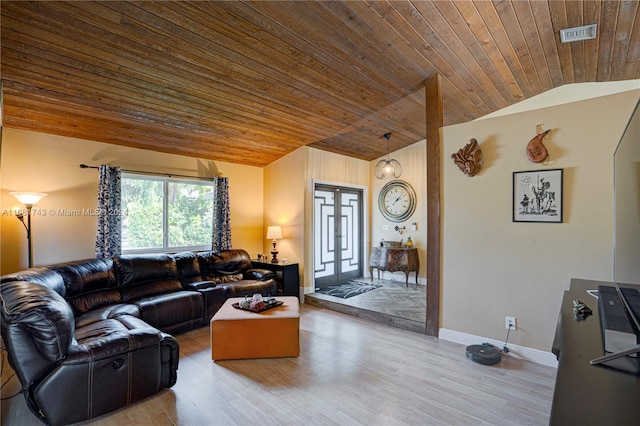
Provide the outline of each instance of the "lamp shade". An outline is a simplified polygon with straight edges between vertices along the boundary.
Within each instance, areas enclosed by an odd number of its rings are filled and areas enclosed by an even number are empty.
[[[46,193],[28,192],[10,192],[10,194],[23,204],[28,205],[34,205],[36,204],[47,195]]]
[[[377,179],[381,179],[387,177],[393,176],[395,178],[399,178],[402,174],[402,168],[400,164],[397,160],[393,159],[389,159],[389,140],[391,136],[390,132],[383,135],[387,142],[387,159],[381,159],[376,165],[374,169],[374,173]]]
[[[387,160],[382,159],[376,165],[374,170],[375,176],[379,179],[392,176],[395,178],[399,178],[402,173],[402,168],[399,162],[395,159]]]
[[[281,239],[283,238],[281,226],[269,226],[267,232],[267,239]]]

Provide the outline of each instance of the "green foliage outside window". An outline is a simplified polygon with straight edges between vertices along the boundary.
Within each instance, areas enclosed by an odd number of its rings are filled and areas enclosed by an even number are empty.
[[[212,199],[213,187],[199,184],[181,183],[170,182],[169,187],[169,212],[168,216],[169,222],[169,247],[178,247],[210,245],[212,237],[212,215],[213,203]]]
[[[209,183],[177,181],[163,178],[133,177],[129,175],[122,178],[122,206],[128,213],[122,223],[122,236],[123,250],[149,249],[156,250],[178,250],[182,248],[207,247],[211,245],[213,197],[213,186]]]

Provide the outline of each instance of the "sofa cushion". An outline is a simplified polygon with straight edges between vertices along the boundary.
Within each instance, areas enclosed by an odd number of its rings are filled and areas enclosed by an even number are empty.
[[[216,276],[212,276],[210,281],[216,284],[220,284],[236,282],[243,280],[243,274],[241,273],[237,273],[239,274],[235,274]]]
[[[113,259],[118,285],[122,287],[160,280],[178,279],[178,275],[176,263],[173,256],[168,254],[143,254],[139,255],[124,255],[118,256]]]
[[[194,252],[182,252],[174,255],[178,271],[180,281],[184,287],[185,286],[191,283],[203,281],[201,275],[198,258]]]
[[[77,343],[70,350],[66,363],[80,362],[85,363],[88,359],[95,361],[117,355],[124,354],[159,343],[162,337],[161,332],[140,319],[129,315],[122,315],[114,318],[98,321],[76,329],[75,336]]]
[[[75,261],[49,267],[62,276],[66,290],[65,297],[72,307],[76,315],[80,315],[99,307],[107,305],[117,304],[121,302],[121,296],[116,287],[116,282],[112,266],[113,264],[112,259],[86,259],[88,260]]]
[[[204,280],[208,280],[216,282],[225,282],[236,281],[243,278],[246,272],[253,267],[249,255],[245,250],[239,249],[223,250],[219,253],[207,252],[201,252],[197,254],[199,260],[201,273]]]
[[[202,277],[205,280],[209,280],[209,277],[216,275],[218,275],[216,269],[216,265],[221,259],[216,253],[209,251],[206,252],[198,252],[197,256]]]
[[[122,300],[120,292],[116,289],[107,289],[109,290],[98,291],[80,295],[74,298],[69,298],[67,299],[73,310],[76,315],[80,315],[106,305],[110,305],[119,304]]]
[[[121,304],[109,305],[96,308],[81,315],[77,315],[75,319],[76,328],[84,327],[90,324],[100,321],[117,317],[123,315],[127,315],[140,318],[141,315],[139,309],[136,305],[128,303]]]
[[[133,286],[123,287],[121,289],[122,300],[126,303],[131,303],[142,298],[169,293],[182,290],[182,286],[178,280],[162,280]]]
[[[113,258],[113,263],[116,277],[121,293],[123,302],[130,302],[147,296],[151,296],[181,290],[182,286],[178,278],[177,266],[173,256],[166,254],[153,254],[149,255],[124,255]]]
[[[39,284],[51,288],[60,295],[64,297],[66,293],[66,289],[62,277],[55,271],[45,267],[39,267],[37,268],[32,268],[14,273],[3,275],[1,281],[2,283],[14,281],[25,281]]]
[[[201,324],[204,314],[204,306],[202,297],[199,292],[191,291],[180,291],[176,292],[168,293],[143,298],[134,302],[138,307],[140,311],[142,319],[149,324],[162,330],[168,330],[168,326],[187,323],[190,325],[189,329]]]

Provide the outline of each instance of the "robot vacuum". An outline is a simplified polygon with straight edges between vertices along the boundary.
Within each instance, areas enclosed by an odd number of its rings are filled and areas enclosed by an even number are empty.
[[[491,344],[487,343],[483,343],[482,345],[471,345],[466,348],[466,354],[467,358],[475,362],[485,365],[493,365],[501,361],[501,356],[500,352],[496,347]]]

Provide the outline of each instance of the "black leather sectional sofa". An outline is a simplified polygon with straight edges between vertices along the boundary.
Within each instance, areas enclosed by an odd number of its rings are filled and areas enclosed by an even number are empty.
[[[227,298],[254,294],[277,295],[277,288],[271,271],[254,269],[245,250],[227,250],[219,253],[209,252],[119,256],[112,259],[90,259],[34,268],[0,277],[1,330],[9,361],[21,383],[23,393],[32,412],[47,424],[67,424],[89,419],[130,404],[170,387],[176,383],[179,355],[179,343],[170,333],[177,333],[207,324]]]

